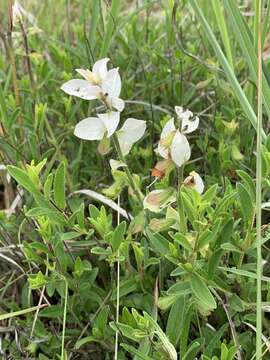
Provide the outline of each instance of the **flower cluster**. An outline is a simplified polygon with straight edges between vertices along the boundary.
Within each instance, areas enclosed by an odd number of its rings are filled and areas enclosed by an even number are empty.
[[[153,177],[161,178],[175,167],[182,167],[190,159],[191,151],[189,143],[185,134],[191,133],[197,129],[199,124],[199,118],[193,116],[193,113],[189,110],[185,110],[179,106],[175,106],[175,110],[179,126],[176,128],[174,118],[172,118],[167,122],[162,130],[156,153],[164,159],[157,162],[152,172]],[[144,207],[152,211],[156,212],[160,211],[171,203],[176,201],[176,195],[172,193],[171,189],[165,189],[163,190],[155,190],[150,192],[144,199]],[[204,188],[203,180],[201,178],[194,170],[189,175],[182,183],[186,186],[192,188],[200,194],[203,192]]]
[[[72,79],[62,85],[61,89],[68,94],[86,100],[93,100],[97,99],[105,105],[106,109],[106,113],[100,113],[95,117],[89,117],[82,120],[76,125],[74,133],[77,137],[86,140],[101,140],[105,138],[110,138],[117,130],[120,120],[120,113],[124,110],[125,104],[123,100],[119,97],[121,92],[121,79],[118,68],[107,69],[108,58],[104,58],[96,62],[93,66],[92,71],[85,69],[75,69],[84,79]],[[145,121],[132,118],[128,118],[123,125],[121,129],[117,132],[117,136],[123,155],[128,154],[133,144],[140,139],[144,134],[146,127]]]
[[[127,155],[134,143],[142,138],[146,129],[146,125],[145,121],[132,118],[128,118],[119,130],[120,114],[124,109],[126,103],[120,98],[121,88],[121,79],[118,68],[107,69],[108,58],[104,58],[96,62],[93,66],[92,71],[85,69],[75,69],[84,79],[72,79],[63,84],[61,88],[67,94],[78,97],[85,100],[98,100],[103,103],[106,109],[104,113],[99,113],[94,117],[89,117],[82,120],[75,126],[74,134],[80,139],[105,141],[115,135],[121,151],[120,161],[110,160],[111,165],[114,170],[121,166],[127,166],[123,161],[123,156]],[[153,177],[161,178],[175,167],[182,167],[189,161],[191,154],[191,150],[186,135],[191,133],[197,129],[199,124],[199,118],[193,116],[192,112],[176,105],[175,109],[177,121],[177,126],[175,126],[175,121],[173,117],[164,125],[156,151],[163,159],[157,162],[152,172]],[[150,192],[145,198],[143,203],[144,207],[154,212],[160,211],[176,200],[175,190],[172,187],[167,189],[161,189]],[[204,184],[200,176],[193,170],[183,182],[183,185],[194,189],[201,194],[204,189]]]

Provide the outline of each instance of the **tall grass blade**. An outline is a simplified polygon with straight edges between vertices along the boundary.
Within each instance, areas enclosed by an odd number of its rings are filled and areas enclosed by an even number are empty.
[[[258,37],[257,41],[258,47],[258,80],[257,95],[258,103],[257,118],[258,116],[257,125],[257,139],[256,174],[256,227],[257,249],[257,291],[256,314],[256,360],[260,360],[262,357],[262,306],[261,291],[262,269],[261,237],[261,210],[262,172],[262,90],[262,59],[261,36],[261,11],[262,5],[261,0],[256,0],[256,13],[258,25]]]
[[[242,107],[242,108],[253,127],[257,130],[257,119],[256,115],[249,102],[234,73],[234,72],[224,54],[216,38],[202,12],[196,0],[190,0],[190,3],[202,27],[202,28],[214,50],[219,61],[222,66],[227,77]],[[264,139],[266,138],[265,132],[261,132]]]
[[[226,0],[225,3],[225,7],[232,24],[232,27],[235,33],[235,36],[242,50],[244,57],[247,61],[250,72],[252,79],[256,84],[258,83],[257,74],[257,62],[256,51],[254,46],[252,42],[252,38],[249,33],[249,30],[238,8],[237,3],[233,0]],[[266,77],[263,71],[262,74],[262,93],[263,103],[267,112],[269,118],[270,116],[270,88]]]
[[[103,40],[100,53],[100,58],[102,58],[106,56],[108,52],[113,35],[113,31],[116,27],[116,22],[120,7],[120,0],[112,0],[110,10],[108,11],[108,15],[107,15],[109,18],[107,22],[104,39]]]
[[[98,25],[100,14],[100,0],[93,0],[92,2],[91,21],[90,32],[89,41],[91,45],[92,50],[94,49],[96,42],[97,27]]]
[[[270,4],[268,0],[267,3],[267,9],[264,20],[263,24],[262,33],[262,49],[264,48],[265,40],[269,29],[270,21]]]
[[[220,1],[212,0],[211,1],[211,2],[214,12],[217,24],[218,25],[221,36],[228,61],[232,69],[233,69],[234,65],[233,64],[233,59],[228,32],[224,15],[224,12]]]

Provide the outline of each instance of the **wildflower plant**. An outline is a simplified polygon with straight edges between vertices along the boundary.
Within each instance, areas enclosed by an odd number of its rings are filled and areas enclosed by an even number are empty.
[[[1,298],[3,328],[7,330],[1,339],[1,356],[16,358],[60,359],[93,357],[111,359],[138,358],[168,360],[199,358],[203,360],[255,358],[255,340],[257,336],[257,358],[267,356],[268,320],[265,314],[268,310],[270,272],[267,263],[269,246],[270,142],[267,124],[270,112],[269,84],[266,80],[267,54],[257,61],[255,47],[259,12],[251,3],[241,7],[236,0],[214,1],[206,13],[204,3],[196,0],[184,1],[179,12],[176,4],[148,2],[146,7],[113,0],[109,2],[92,1],[89,7],[90,20],[82,2],[59,1],[53,6],[8,0],[1,8],[0,100],[1,194],[1,249],[2,277]],[[261,46],[265,45],[270,14],[268,6],[263,13]],[[92,57],[99,59],[88,69],[80,65],[91,62]],[[229,36],[225,34],[227,19],[232,25]],[[254,145],[255,126],[258,132],[258,149]],[[208,41],[202,45],[198,34],[206,36]],[[253,106],[258,101],[258,122]],[[255,329],[255,305],[257,299],[257,325]],[[114,51],[113,64],[106,56]],[[123,78],[120,64],[127,64]],[[245,16],[246,10],[254,12],[254,16]],[[257,159],[257,174],[255,179],[255,155]],[[256,77],[258,63],[261,78]],[[69,135],[73,125],[74,136]],[[51,32],[45,28],[52,24]]]
[[[186,135],[191,133],[197,129],[199,125],[199,116],[194,117],[192,112],[189,110],[185,110],[179,106],[175,106],[176,120],[173,118],[167,121],[162,130],[156,151],[157,155],[161,156],[164,160],[158,161],[152,171],[152,175],[157,178],[161,178],[170,172],[171,170],[176,169],[179,175],[181,174],[178,179],[178,185],[179,191],[177,196],[177,191],[172,188],[153,190],[144,198],[144,208],[155,212],[159,212],[177,200],[177,197],[181,196],[179,193],[182,185],[195,190],[201,195],[205,187],[203,181],[199,174],[193,171],[183,180],[182,176],[185,164],[188,162],[191,156],[191,150],[189,142]],[[178,212],[182,211],[179,207]],[[177,128],[175,125],[177,122]]]
[[[103,113],[99,113],[94,117],[89,117],[82,120],[75,126],[74,134],[79,138],[85,140],[100,140],[101,143],[112,137],[115,148],[121,162],[125,163],[124,157],[129,153],[133,145],[143,137],[146,127],[146,121],[133,118],[126,119],[122,127],[118,129],[120,121],[120,113],[124,110],[125,104],[123,100],[119,98],[121,91],[121,79],[118,68],[107,69],[107,64],[110,58],[105,58],[95,62],[91,71],[87,69],[79,69],[75,70],[85,79],[72,79],[62,85],[61,89],[69,95],[78,97],[88,101],[98,99],[104,106],[106,111]],[[140,191],[133,179],[132,175],[127,167],[124,168],[128,177],[129,184],[133,189],[137,197],[139,202],[141,202],[141,196]]]

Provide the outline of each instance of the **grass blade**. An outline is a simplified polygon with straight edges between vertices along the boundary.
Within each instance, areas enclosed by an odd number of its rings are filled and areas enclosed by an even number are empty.
[[[211,0],[211,2],[219,29],[224,46],[227,58],[230,65],[233,70],[233,60],[231,48],[230,44],[230,40],[229,38],[226,24],[223,10],[220,2],[215,0]]]
[[[90,32],[89,41],[91,45],[92,51],[95,47],[96,42],[97,26],[99,21],[100,13],[100,0],[93,0],[92,3],[91,21]]]
[[[232,24],[232,27],[235,33],[235,37],[238,41],[248,65],[252,79],[258,85],[257,72],[257,61],[255,49],[250,35],[249,30],[241,14],[235,1],[233,0],[225,1],[225,7]],[[265,75],[262,71],[262,92],[263,102],[268,115],[270,118],[270,88]]]
[[[215,52],[218,59],[223,68],[228,79],[241,105],[243,110],[251,123],[256,130],[257,126],[257,119],[256,115],[249,102],[234,73],[219,44],[216,38],[202,12],[196,0],[190,0],[190,3],[202,27],[202,28],[206,35]],[[264,139],[266,138],[265,132],[261,132]]]
[[[262,264],[261,241],[262,234],[261,233],[261,209],[262,201],[261,197],[262,187],[262,98],[263,94],[262,83],[262,64],[261,29],[261,11],[262,5],[261,0],[256,0],[256,12],[258,27],[258,36],[257,40],[258,48],[257,52],[258,54],[258,73],[257,100],[258,104],[257,117],[258,117],[257,124],[257,143],[256,166],[256,229],[257,251],[257,290],[256,313],[256,359],[258,360],[262,358],[262,307],[261,287],[262,277]]]
[[[106,30],[104,38],[102,44],[100,54],[100,58],[102,58],[106,56],[108,52],[113,35],[113,31],[116,26],[116,20],[119,12],[120,6],[120,0],[112,0],[111,7],[108,13],[109,18],[107,22]]]
[[[36,306],[21,310],[4,314],[0,315],[0,321],[1,321],[15,317],[27,314],[28,313],[32,312],[36,310],[44,307],[48,305],[46,304],[44,304],[40,306]]]

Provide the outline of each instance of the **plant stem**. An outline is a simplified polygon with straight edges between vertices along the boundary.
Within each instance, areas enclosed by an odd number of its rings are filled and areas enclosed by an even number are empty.
[[[137,199],[143,209],[143,202],[142,197],[140,191],[134,181],[133,176],[130,171],[127,165],[126,167],[124,167],[126,175],[127,175],[129,182],[129,183],[137,198]],[[117,135],[113,134],[112,136],[113,142],[119,158],[121,162],[125,163],[125,158],[121,150],[121,148],[118,140]]]
[[[65,280],[65,286],[66,284],[65,291],[64,309],[63,318],[63,324],[62,337],[61,356],[61,360],[64,360],[65,358],[65,347],[64,349],[65,343],[65,336],[66,318],[67,310],[68,292],[68,283],[66,279]]]
[[[35,85],[34,78],[31,65],[30,54],[28,40],[27,34],[23,23],[20,19],[19,21],[19,24],[22,34],[25,50],[25,55],[27,67],[28,74],[31,88],[34,98],[35,96]]]
[[[120,253],[118,248],[117,253],[117,279],[116,283],[117,289],[116,310],[116,326],[118,325],[119,319],[120,298],[120,261],[119,259]],[[119,334],[118,330],[116,330],[115,337],[115,354],[114,359],[117,360],[118,358],[118,340]],[[117,221],[117,225],[121,224],[120,223],[120,214],[119,210],[120,204],[120,194],[118,197],[118,204]]]
[[[261,159],[262,155],[261,153],[262,151],[261,147],[262,143],[262,60],[261,37],[261,6],[262,8],[261,0],[257,0],[256,5],[256,11],[258,27],[257,39],[258,73],[258,77],[257,96],[258,100],[257,121],[257,145],[256,168],[256,228],[257,250],[257,291],[256,314],[256,360],[260,360],[262,357],[262,308],[261,289],[262,267],[261,240],[261,210],[262,172],[262,163]]]
[[[177,198],[177,202],[179,217],[180,231],[185,234],[187,230],[186,226],[185,213],[184,215],[183,203],[182,199],[181,190],[183,179],[183,170],[184,170],[183,166],[179,168],[178,169],[178,189]]]

